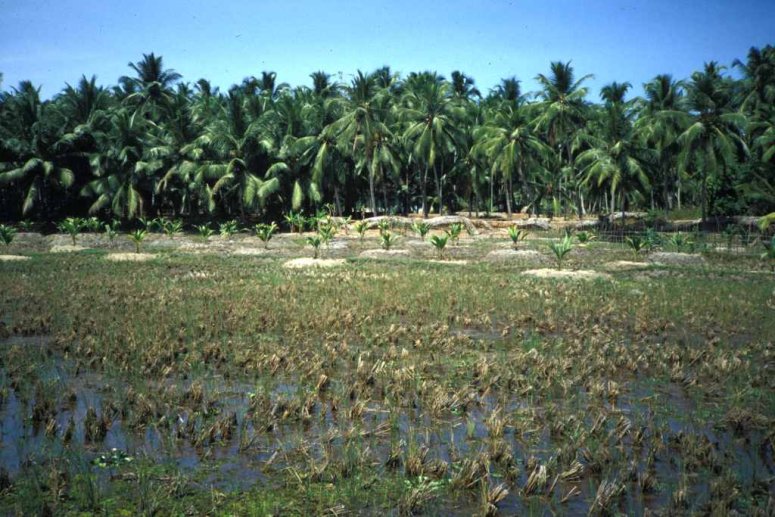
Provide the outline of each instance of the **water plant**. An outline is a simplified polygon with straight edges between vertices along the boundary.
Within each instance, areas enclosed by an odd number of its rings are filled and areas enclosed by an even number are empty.
[[[279,227],[273,222],[270,223],[262,223],[256,224],[255,229],[256,236],[264,243],[264,248],[268,250],[268,245],[273,235]]]
[[[566,235],[558,242],[550,242],[549,247],[555,257],[557,264],[557,269],[561,271],[563,262],[567,256],[573,249],[573,243],[571,235]]]

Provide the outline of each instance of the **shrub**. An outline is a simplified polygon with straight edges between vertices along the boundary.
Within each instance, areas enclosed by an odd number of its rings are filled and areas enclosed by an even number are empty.
[[[8,225],[0,224],[0,240],[5,246],[10,245],[14,238],[16,233],[15,227]]]
[[[79,218],[73,218],[71,217],[66,219],[58,224],[58,228],[61,232],[66,233],[70,235],[74,246],[76,245],[77,237],[80,233],[84,225],[84,221]]]
[[[255,225],[255,231],[257,236],[264,244],[265,249],[268,248],[268,244],[278,227],[274,222],[268,224],[262,223]]]

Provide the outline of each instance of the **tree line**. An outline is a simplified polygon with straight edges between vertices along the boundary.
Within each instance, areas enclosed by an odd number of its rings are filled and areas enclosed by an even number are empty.
[[[413,72],[403,77],[385,66],[370,73],[358,72],[344,85],[322,70],[311,74],[311,87],[279,83],[273,71],[250,77],[222,92],[203,78],[190,85],[152,53],[129,65],[132,74],[119,78],[117,86],[106,87],[85,76],[47,101],[28,80],[0,94],[0,218],[46,220],[87,214],[126,220],[163,214],[183,218],[242,218],[276,220],[289,211],[315,212],[324,208],[335,214],[438,213],[460,211],[579,215],[634,210],[668,211],[685,206],[701,207],[702,217],[775,211],[775,47],[751,48],[745,61],[732,62],[740,78],[713,61],[682,81],[663,74],[643,85],[644,95],[627,100],[630,82],[613,82],[601,88],[597,103],[586,85],[591,75],[577,76],[571,62],[556,62],[536,77],[540,90],[523,94],[518,78],[506,78],[490,92],[482,95],[472,78],[456,70],[447,79],[435,72]]]

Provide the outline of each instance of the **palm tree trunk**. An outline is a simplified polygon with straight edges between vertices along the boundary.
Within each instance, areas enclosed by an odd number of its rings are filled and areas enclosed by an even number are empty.
[[[512,215],[511,200],[512,196],[511,191],[512,187],[511,185],[512,181],[511,174],[509,174],[506,179],[506,181],[504,186],[508,218],[510,220],[512,219]]]
[[[427,194],[427,185],[428,167],[426,164],[422,177],[422,209],[423,217],[426,218],[428,217]]]
[[[370,200],[371,209],[373,217],[377,215],[376,206],[375,196],[374,181],[374,177],[373,168],[369,166],[369,178]]]
[[[434,175],[437,186],[439,203],[438,210],[438,215],[442,216],[443,201],[443,197],[442,184],[436,167],[434,167]],[[443,169],[442,174],[443,176]]]

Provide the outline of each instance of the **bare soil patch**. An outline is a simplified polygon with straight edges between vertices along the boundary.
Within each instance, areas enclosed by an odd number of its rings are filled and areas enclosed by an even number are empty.
[[[523,272],[523,275],[539,278],[565,279],[580,280],[587,280],[608,279],[612,278],[608,274],[590,270],[568,270],[546,269],[537,269],[533,270],[528,270]]]
[[[402,249],[390,250],[374,249],[364,251],[358,255],[362,258],[379,259],[409,258],[409,251]]]
[[[500,249],[492,251],[487,254],[486,259],[492,261],[523,261],[540,262],[545,259],[544,255],[537,251],[533,250]]]
[[[646,268],[654,263],[619,260],[605,263],[604,266],[605,269],[611,271],[624,271],[641,269]]]
[[[284,268],[299,269],[322,267],[334,267],[343,265],[347,262],[343,259],[317,259],[306,257],[286,261],[283,265]]]
[[[29,260],[31,257],[20,255],[0,255],[0,262],[5,262],[22,261]]]
[[[694,254],[675,252],[656,252],[650,254],[648,258],[651,262],[655,262],[672,265],[700,265],[705,263],[705,258],[698,254]]]
[[[106,260],[117,262],[143,262],[154,259],[157,255],[146,253],[112,253],[105,256]]]
[[[77,245],[54,245],[48,250],[52,253],[63,253],[78,252],[86,250],[87,248]]]

